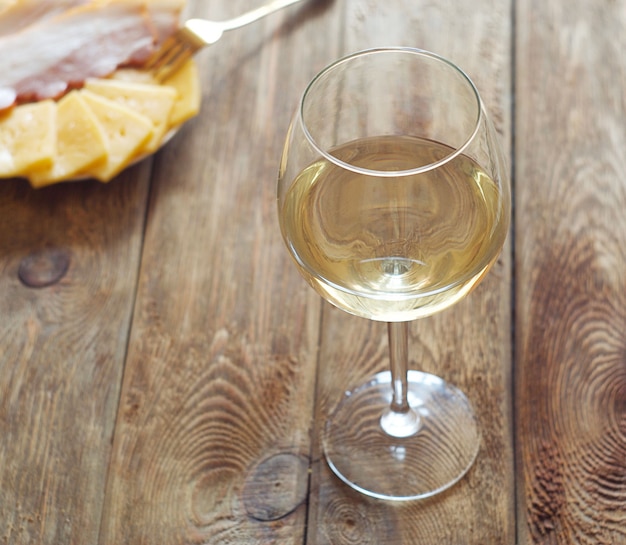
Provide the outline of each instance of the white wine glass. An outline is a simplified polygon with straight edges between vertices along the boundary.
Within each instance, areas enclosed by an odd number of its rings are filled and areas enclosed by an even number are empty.
[[[441,311],[463,298],[484,276],[501,252],[510,223],[510,187],[502,150],[477,89],[468,76],[454,64],[430,52],[409,48],[383,48],[362,51],[336,61],[318,74],[306,88],[289,128],[281,161],[278,183],[278,212],[283,239],[301,274],[325,300],[351,314],[388,323],[391,369],[346,392],[326,422],[322,439],[326,460],[337,476],[355,489],[374,498],[406,500],[432,496],[457,482],[473,464],[480,445],[480,432],[472,406],[462,391],[437,376],[408,368],[408,322]]]

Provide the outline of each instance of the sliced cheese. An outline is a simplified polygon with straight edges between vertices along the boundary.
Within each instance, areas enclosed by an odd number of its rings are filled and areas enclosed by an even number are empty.
[[[48,168],[52,163],[56,148],[56,116],[57,112],[55,103],[49,99],[38,103],[22,105],[14,108],[0,118],[0,177],[22,176],[33,169]]]
[[[85,84],[86,89],[120,104],[149,118],[153,124],[153,137],[141,148],[140,153],[153,153],[158,149],[169,127],[169,119],[174,103],[177,98],[177,91],[169,86],[163,86],[109,79],[89,79]]]
[[[199,112],[201,103],[201,92],[197,65],[192,57],[182,67],[162,83],[173,88],[178,92],[169,120],[169,127],[173,128],[193,117]],[[110,78],[121,81],[156,85],[160,85],[150,71],[132,68],[123,68],[117,70]]]
[[[73,91],[61,99],[57,104],[57,116],[56,151],[52,164],[48,167],[31,172],[28,177],[33,187],[40,187],[77,176],[97,163],[106,159],[107,151],[106,138],[95,116],[88,107],[78,91]]]
[[[86,174],[107,182],[138,157],[152,153],[158,149],[169,132],[197,114],[200,108],[201,96],[197,66],[192,58],[182,68],[162,83],[157,82],[149,71],[133,69],[118,69],[111,78],[87,80],[84,90],[72,92],[57,103],[50,100],[16,107],[9,111],[0,113],[0,178],[26,176],[36,188]],[[151,125],[145,137],[147,119]]]
[[[171,127],[178,126],[199,113],[201,101],[201,93],[197,66],[193,59],[190,59],[177,71],[164,81],[164,85],[169,85],[178,91],[178,97],[171,113],[169,122]]]
[[[137,152],[153,136],[153,126],[151,120],[144,116],[135,112],[129,108],[87,90],[82,90],[80,94],[99,122],[107,139],[108,156],[105,162],[99,163],[85,173],[102,181],[109,181],[126,167],[135,157]]]

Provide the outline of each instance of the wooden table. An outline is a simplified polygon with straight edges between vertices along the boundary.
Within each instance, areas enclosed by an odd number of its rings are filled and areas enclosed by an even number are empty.
[[[626,544],[626,6],[623,0],[475,0],[469,3],[449,0],[311,0],[224,38],[197,56],[203,80],[203,110],[161,152],[126,171],[106,186],[90,180],[34,191],[21,179],[0,182],[0,544],[451,544]],[[343,390],[387,366],[386,326],[350,316],[321,301],[299,276],[280,240],[275,208],[275,177],[289,118],[307,81],[326,64],[351,51],[380,45],[406,45],[430,49],[455,61],[472,76],[493,116],[510,159],[514,193],[514,222],[504,254],[479,288],[456,307],[412,325],[411,351],[415,367],[439,374],[467,392],[479,415],[483,444],[476,464],[458,485],[428,501],[394,504],[368,499],[342,486],[325,464],[318,441],[321,422]],[[190,2],[193,15],[218,19],[233,16],[258,4],[250,0],[198,0]]]

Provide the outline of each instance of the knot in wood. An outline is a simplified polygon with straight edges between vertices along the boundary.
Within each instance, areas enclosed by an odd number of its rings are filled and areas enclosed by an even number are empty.
[[[308,472],[309,464],[308,459],[302,456],[289,453],[279,453],[268,458],[257,465],[250,473],[246,479],[243,491],[243,501],[247,514],[254,519],[261,521],[271,521],[280,519],[293,512],[306,498],[308,487]]]
[[[363,545],[385,542],[380,540],[379,530],[384,528],[384,524],[379,525],[373,522],[377,518],[375,513],[367,509],[366,505],[360,504],[338,499],[329,503],[324,514],[323,529],[331,543]]]
[[[21,261],[18,271],[18,276],[20,280],[25,286],[33,288],[41,288],[53,285],[59,282],[65,275],[69,267],[70,260],[67,251],[59,249],[49,248],[31,253]]]

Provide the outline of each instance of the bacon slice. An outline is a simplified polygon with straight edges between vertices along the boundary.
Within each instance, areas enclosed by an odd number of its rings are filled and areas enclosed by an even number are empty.
[[[178,29],[181,14],[185,7],[185,0],[146,0],[147,7],[150,17],[154,24],[157,34],[157,42],[161,42]]]
[[[147,10],[147,14],[152,25],[154,33],[154,42],[153,46],[145,50],[137,51],[131,58],[128,63],[135,66],[143,64],[150,56],[154,52],[154,48],[160,44],[178,29],[180,22],[181,13],[185,5],[185,0],[145,0],[145,5]]]
[[[90,2],[92,0],[17,0],[4,7],[0,8],[0,36],[11,34],[21,30],[33,24],[54,16],[74,7]]]
[[[16,101],[29,101],[62,96],[70,88],[80,86],[88,77],[101,77],[111,74],[119,65],[144,62],[152,51],[155,44],[178,17],[178,12],[171,10],[172,5],[179,4],[179,0],[159,0],[160,6],[150,1],[150,11],[145,0],[93,0],[88,3],[64,11],[60,14],[40,21],[25,28],[19,32],[0,38],[0,110],[8,108]]]

